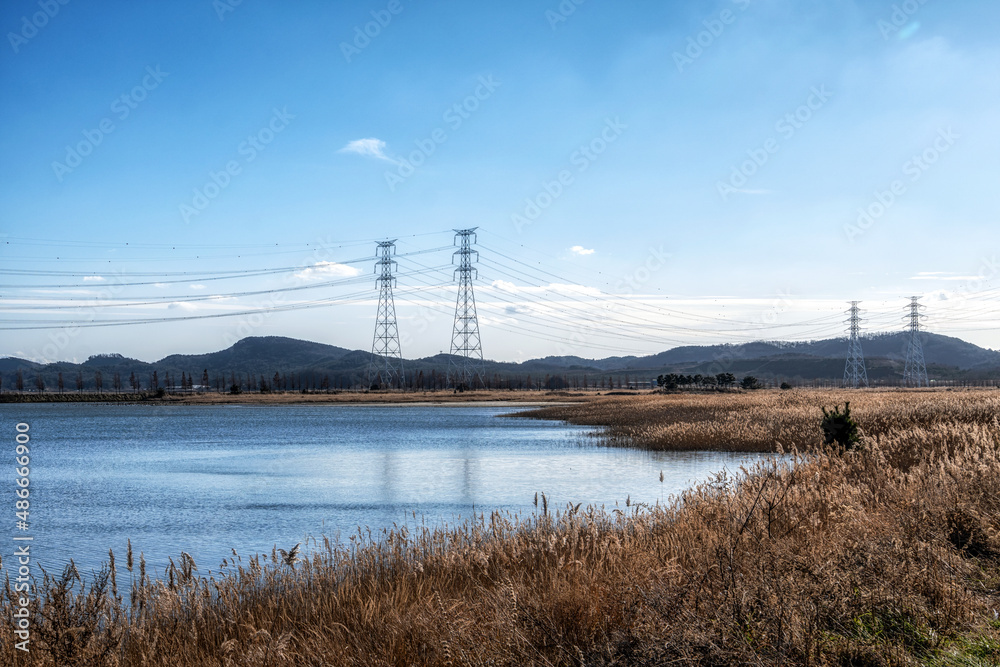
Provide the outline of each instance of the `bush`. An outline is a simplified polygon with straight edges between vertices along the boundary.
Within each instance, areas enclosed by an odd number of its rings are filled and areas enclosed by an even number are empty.
[[[841,447],[848,450],[858,448],[860,441],[857,422],[850,416],[850,401],[845,402],[843,413],[836,405],[829,413],[825,408],[821,408],[824,416],[821,422],[821,427],[824,437],[824,443],[829,445],[835,442]]]
[[[759,381],[755,376],[747,376],[743,377],[740,383],[741,388],[748,390],[754,390],[761,389],[763,385]]]
[[[780,389],[783,390],[788,390],[792,389],[792,385],[786,382],[782,382],[780,385]]]
[[[230,394],[241,394],[242,392],[240,385],[236,384],[232,384],[229,390]]]

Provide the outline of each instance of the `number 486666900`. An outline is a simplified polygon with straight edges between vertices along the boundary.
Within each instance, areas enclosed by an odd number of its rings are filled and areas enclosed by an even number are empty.
[[[19,530],[28,530],[30,483],[29,475],[30,471],[30,449],[28,445],[30,438],[28,432],[30,428],[27,423],[19,423],[16,427],[17,434],[16,436],[15,461],[17,465],[15,469],[16,475],[15,483],[17,487],[16,491],[15,512],[17,520],[17,526]]]

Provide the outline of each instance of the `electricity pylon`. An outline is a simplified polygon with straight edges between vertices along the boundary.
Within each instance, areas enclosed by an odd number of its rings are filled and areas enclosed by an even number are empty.
[[[918,301],[920,297],[913,296],[910,301],[908,318],[909,322],[909,336],[904,373],[904,385],[912,387],[920,387],[929,385],[920,334],[920,309],[924,307]]]
[[[458,281],[458,290],[455,317],[450,351],[451,355],[449,362],[449,378],[454,387],[473,388],[478,384],[485,387],[485,375],[484,362],[473,288],[473,281],[479,274],[473,266],[473,255],[478,261],[478,252],[473,250],[471,246],[476,241],[475,228],[460,230],[455,230],[455,244],[460,248],[453,253],[453,264],[456,256],[459,261],[454,273]]]
[[[395,250],[395,240],[377,243],[377,260],[375,264],[375,271],[379,276],[376,281],[380,289],[380,296],[373,340],[372,353],[368,374],[368,386],[378,385],[379,387],[402,388],[404,384],[404,372],[394,304],[393,291],[395,280],[393,273],[396,263],[391,257]]]
[[[861,319],[857,301],[851,301],[851,306],[847,313],[849,317],[847,323],[849,327],[849,337],[848,350],[844,374],[844,386],[853,388],[868,387],[868,381],[860,337],[860,329]]]

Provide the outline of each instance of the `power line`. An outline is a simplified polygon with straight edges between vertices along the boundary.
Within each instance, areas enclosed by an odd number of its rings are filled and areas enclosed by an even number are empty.
[[[0,307],[0,312],[8,311],[13,312],[28,310],[40,310],[44,311],[89,308],[120,308],[155,305],[189,303],[275,294],[353,284],[368,281],[367,277],[356,276],[348,278],[280,288],[239,292],[220,293],[198,296],[170,295],[147,297],[103,297],[88,300],[81,304],[45,305],[14,305],[10,307]],[[52,300],[74,300],[63,297]],[[132,301],[138,298],[144,298],[146,301]]]
[[[191,282],[203,282],[215,280],[233,279],[283,273],[300,272],[322,266],[337,264],[349,265],[371,262],[372,255],[332,262],[323,261],[307,264],[255,270],[206,271],[192,272],[113,272],[113,278],[130,277],[145,277],[154,276],[164,278],[176,276],[185,276],[176,280],[159,280],[143,282],[117,282],[110,283],[116,287],[173,284]],[[95,277],[95,272],[19,270],[15,269],[0,269],[0,275],[51,276],[81,277],[86,280],[82,283],[47,285],[0,285],[0,288],[19,289],[64,288],[90,288],[106,286],[106,279],[97,284],[93,282],[87,283],[86,279]],[[442,246],[433,248],[424,249],[402,254],[399,256],[419,255],[437,252],[451,248],[453,246]]]

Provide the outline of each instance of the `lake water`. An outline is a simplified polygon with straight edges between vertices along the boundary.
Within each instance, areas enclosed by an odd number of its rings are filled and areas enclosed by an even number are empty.
[[[121,564],[129,537],[136,552],[145,551],[148,566],[161,573],[168,557],[190,552],[202,570],[217,568],[233,547],[243,555],[290,547],[308,535],[347,538],[360,525],[375,529],[396,524],[449,522],[497,509],[530,514],[536,492],[547,494],[551,508],[565,507],[566,502],[612,506],[627,501],[655,503],[723,469],[733,470],[758,456],[717,453],[659,453],[598,447],[586,428],[556,422],[498,417],[514,409],[476,406],[161,406],[74,404],[0,405],[9,472],[0,476],[2,506],[8,508],[0,524],[5,569],[12,565],[13,535],[31,535],[34,562],[58,571],[73,557],[83,574],[97,568],[113,547]],[[13,473],[16,423],[30,424],[31,448],[30,529],[24,533],[15,529]]]

